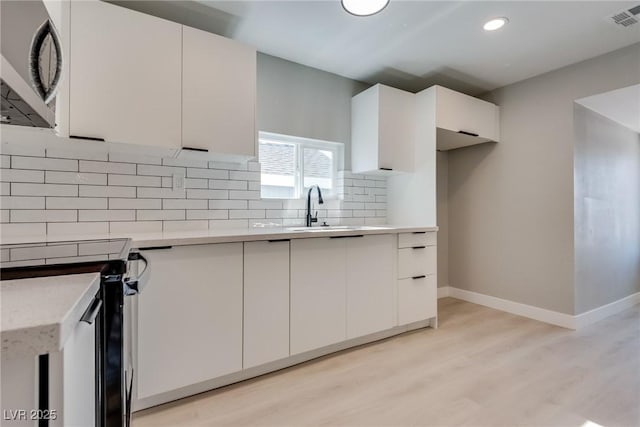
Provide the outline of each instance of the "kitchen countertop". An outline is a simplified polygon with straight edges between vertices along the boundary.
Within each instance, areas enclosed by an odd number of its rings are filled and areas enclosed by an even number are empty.
[[[155,246],[172,246],[265,240],[306,238],[376,234],[390,234],[433,231],[437,231],[438,227],[383,225],[385,226],[354,226],[314,227],[310,229],[303,227],[264,227],[183,231],[140,233],[130,233],[53,236],[49,235],[43,236],[3,237],[4,244],[42,242],[56,242],[68,240],[85,240],[119,238],[132,238],[132,248]]]
[[[99,289],[101,276],[97,273],[92,273],[9,280],[0,281],[1,305],[1,316],[0,331],[2,358],[33,356],[53,352],[60,351]]]

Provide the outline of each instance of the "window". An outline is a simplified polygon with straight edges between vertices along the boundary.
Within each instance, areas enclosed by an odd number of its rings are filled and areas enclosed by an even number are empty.
[[[342,156],[343,144],[262,132],[259,134],[259,160],[261,164],[261,198],[274,198],[293,199],[302,198],[310,186],[317,185],[321,188],[324,197],[331,197],[336,195],[336,179],[338,164]]]

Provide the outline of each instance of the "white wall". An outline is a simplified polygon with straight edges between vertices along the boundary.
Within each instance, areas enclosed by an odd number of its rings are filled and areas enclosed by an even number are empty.
[[[501,142],[497,144],[483,144],[449,152],[448,199],[449,221],[449,284],[455,287],[574,315],[575,307],[574,274],[574,248],[573,165],[574,157],[573,128],[574,100],[640,82],[640,43],[626,48],[495,90],[485,98],[501,107]]]
[[[576,291],[575,312],[579,314],[625,297],[640,291],[640,134],[582,106],[575,105],[575,200],[575,277]]]

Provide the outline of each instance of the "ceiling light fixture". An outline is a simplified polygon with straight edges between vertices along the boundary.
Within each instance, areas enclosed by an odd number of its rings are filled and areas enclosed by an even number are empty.
[[[501,28],[509,22],[509,20],[505,17],[498,17],[500,18],[495,18],[488,21],[484,24],[483,29],[486,31],[493,31],[497,30]]]
[[[342,5],[345,10],[349,13],[356,16],[370,16],[378,13],[384,9],[388,4],[390,0],[341,0]]]

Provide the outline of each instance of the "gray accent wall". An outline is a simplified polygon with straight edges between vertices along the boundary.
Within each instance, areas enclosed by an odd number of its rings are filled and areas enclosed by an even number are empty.
[[[575,278],[576,288],[575,313],[579,314],[623,298],[640,291],[640,134],[582,106],[575,104],[575,200]]]
[[[370,85],[258,52],[257,67],[257,130],[343,143],[345,144],[344,169],[350,169],[351,109],[351,97],[366,89]]]
[[[574,99],[640,83],[640,43],[629,47],[498,89],[484,97],[501,107],[501,143],[483,144],[448,152],[449,285],[459,288],[568,314],[575,313],[574,248],[574,186],[573,181],[574,147]]]

